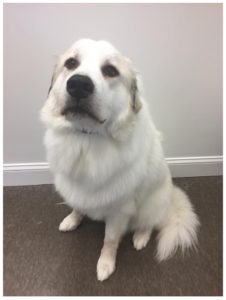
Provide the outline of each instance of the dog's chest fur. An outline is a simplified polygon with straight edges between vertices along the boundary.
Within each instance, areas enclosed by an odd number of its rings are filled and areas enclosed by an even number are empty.
[[[125,202],[135,196],[135,192],[137,188],[141,183],[145,174],[144,170],[146,169],[145,161],[140,154],[141,150],[131,142],[129,145],[120,145],[110,140],[95,136],[90,136],[86,134],[78,134],[66,133],[60,134],[48,129],[45,139],[45,143],[47,147],[48,159],[54,174],[56,188],[64,198],[68,204],[89,215],[98,208],[100,214],[115,206],[120,203]]]

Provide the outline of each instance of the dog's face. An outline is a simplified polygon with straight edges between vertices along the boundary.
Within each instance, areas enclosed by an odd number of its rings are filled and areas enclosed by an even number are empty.
[[[136,74],[131,65],[130,61],[119,53],[112,45],[105,41],[95,41],[87,39],[82,39],[77,42],[64,54],[59,58],[53,75],[48,98],[42,110],[42,118],[44,122],[53,127],[58,128],[68,128],[85,133],[92,133],[105,134],[114,131],[125,123],[133,120],[141,107],[141,102],[138,94]]]

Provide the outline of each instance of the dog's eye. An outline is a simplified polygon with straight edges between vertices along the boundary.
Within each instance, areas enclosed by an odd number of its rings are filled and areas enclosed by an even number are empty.
[[[102,67],[102,71],[103,75],[110,77],[115,77],[119,75],[119,72],[114,66],[110,65],[106,65]]]
[[[79,63],[77,59],[73,58],[70,58],[66,60],[64,65],[65,65],[66,68],[70,70],[71,69],[76,69],[74,68],[78,67]]]

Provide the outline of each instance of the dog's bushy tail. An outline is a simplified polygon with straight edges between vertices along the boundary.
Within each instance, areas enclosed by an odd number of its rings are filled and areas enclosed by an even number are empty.
[[[165,221],[160,230],[158,237],[157,255],[157,259],[160,261],[164,260],[172,256],[176,252],[178,248],[181,248],[183,252],[187,248],[196,246],[197,242],[197,230],[200,223],[197,216],[194,211],[191,203],[188,197],[182,190],[177,187],[174,187],[172,200],[168,218]]]

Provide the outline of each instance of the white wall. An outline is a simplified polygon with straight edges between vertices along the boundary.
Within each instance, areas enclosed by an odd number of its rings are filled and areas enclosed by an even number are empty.
[[[202,158],[208,167],[213,166],[210,172],[205,169],[194,168],[190,175],[208,175],[221,173],[222,139],[222,4],[4,4],[4,144],[5,184],[10,184],[8,175],[16,174],[17,168],[22,171],[29,166],[39,168],[45,160],[45,152],[42,142],[44,130],[39,121],[38,113],[46,98],[52,71],[56,60],[55,56],[62,53],[76,40],[83,37],[109,40],[124,54],[130,57],[142,75],[147,98],[150,102],[151,111],[158,128],[164,135],[164,146],[166,157],[176,158],[177,163],[182,158],[190,157],[190,162],[199,164]],[[183,167],[178,176],[189,175]],[[35,179],[34,183],[43,182]],[[17,176],[15,184],[20,181]]]

